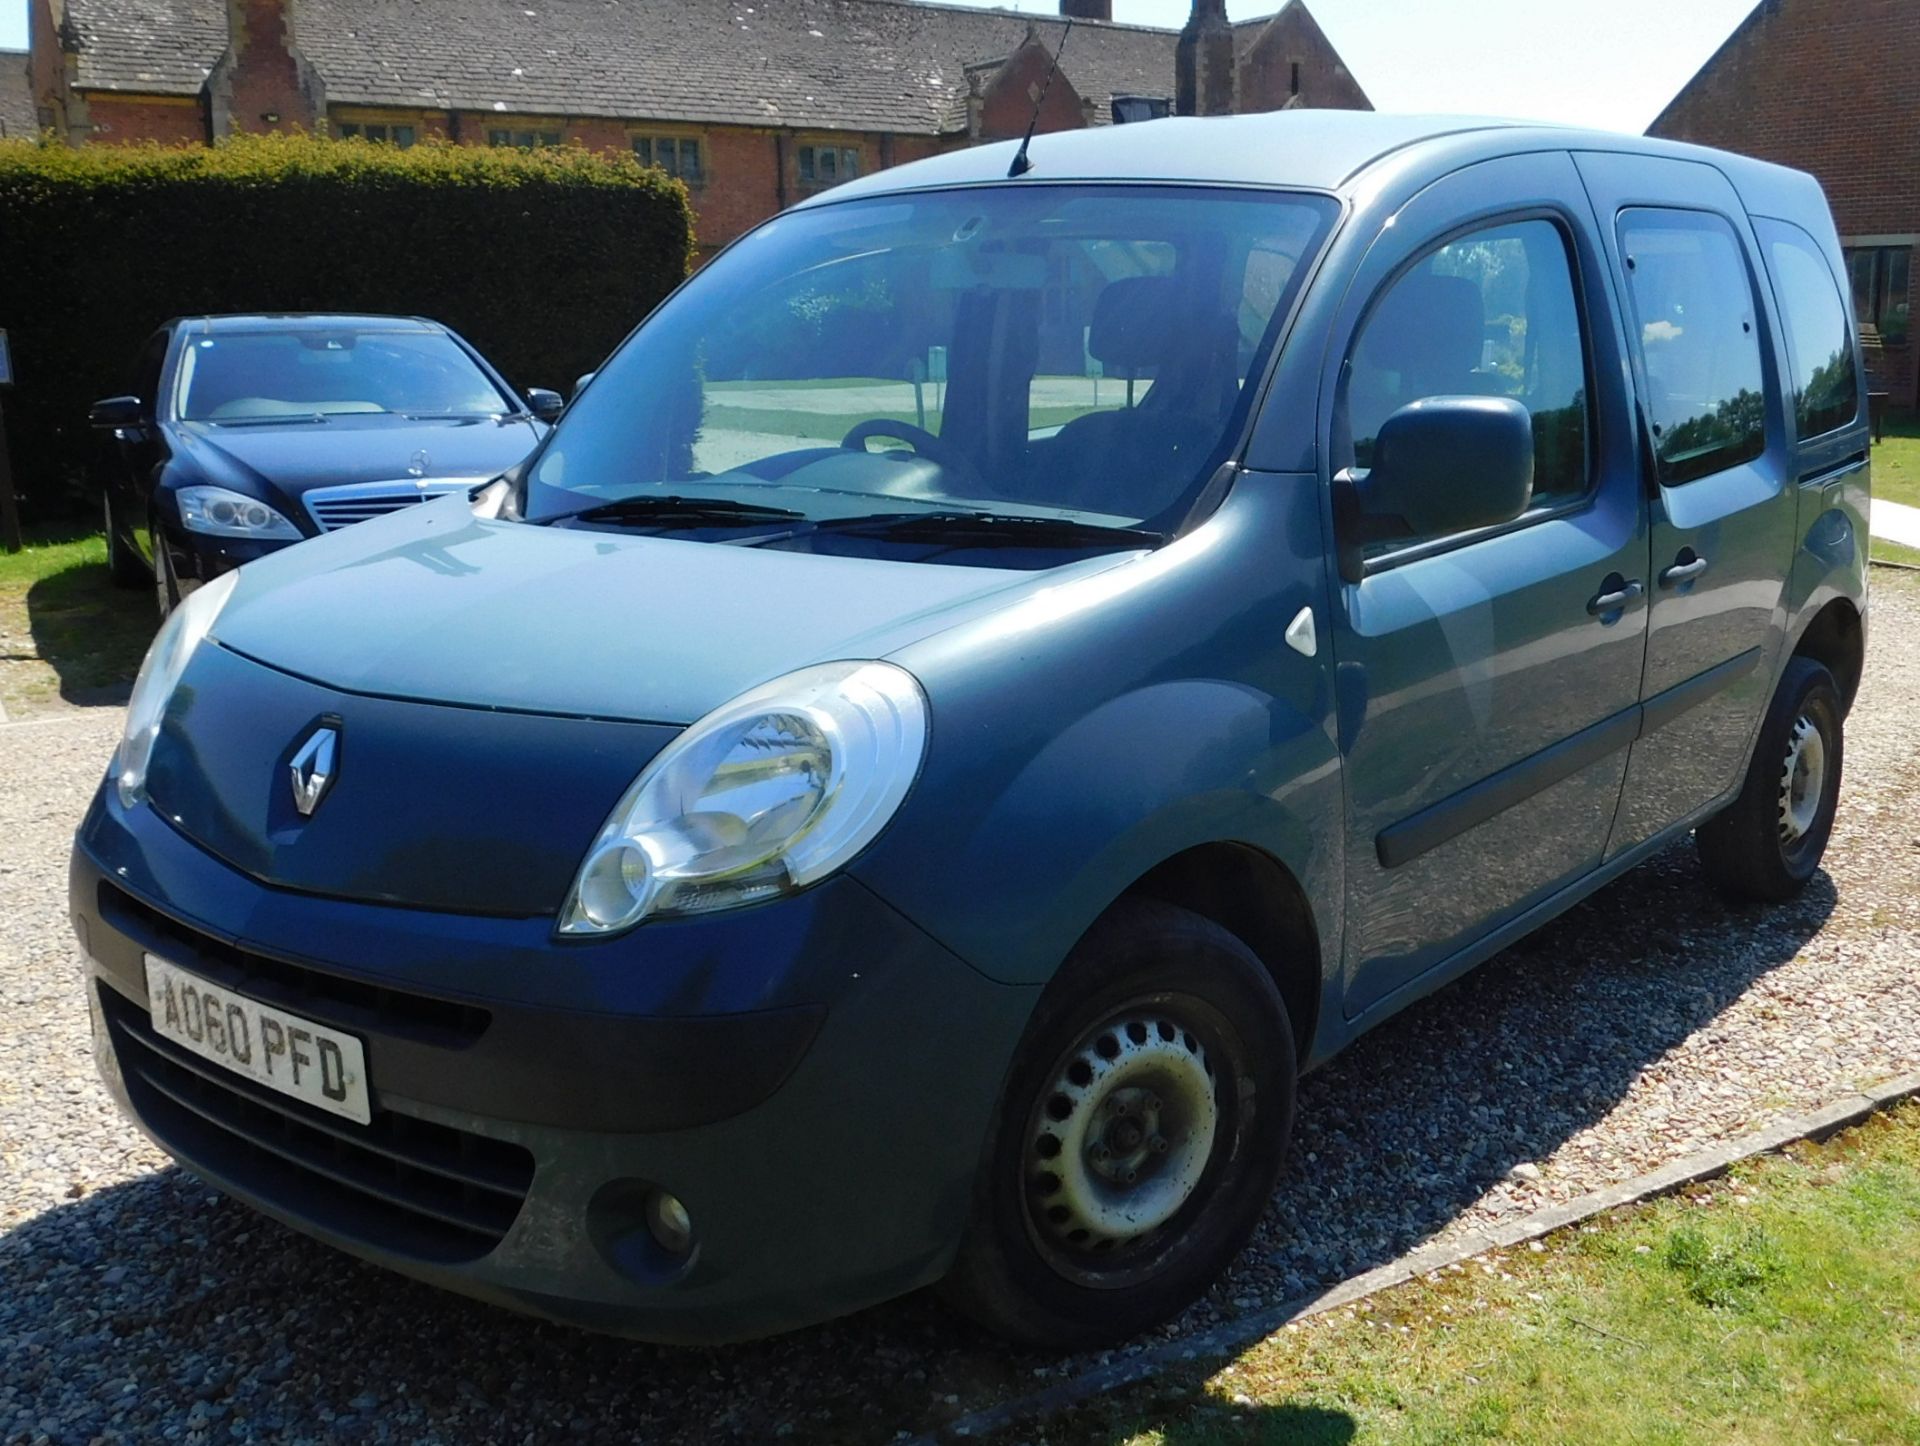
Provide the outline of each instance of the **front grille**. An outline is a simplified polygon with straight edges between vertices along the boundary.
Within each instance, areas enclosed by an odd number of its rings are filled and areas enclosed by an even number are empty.
[[[462,1048],[480,1039],[491,1022],[491,1013],[482,1007],[353,979],[269,958],[229,945],[174,919],[103,879],[97,900],[103,919],[121,933],[140,942],[142,946],[239,993],[298,1014],[358,1032],[374,1030],[441,1047]]]
[[[532,1184],[533,1156],[521,1146],[377,1108],[368,1127],[340,1119],[209,1063],[153,1031],[147,1010],[103,983],[98,986],[113,1047],[130,1100],[143,1122],[171,1150],[291,1215],[397,1253],[442,1263],[476,1260],[493,1250],[511,1227]]]
[[[302,499],[314,523],[323,532],[335,530],[457,492],[470,491],[481,479],[442,479],[433,481],[354,484],[308,490]]]

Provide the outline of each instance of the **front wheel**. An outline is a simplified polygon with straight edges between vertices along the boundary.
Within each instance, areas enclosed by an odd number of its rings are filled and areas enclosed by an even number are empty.
[[[159,615],[163,622],[180,603],[182,596],[173,567],[170,552],[157,522],[153,528],[155,563],[153,573],[153,581]]]
[[[1292,1026],[1269,973],[1241,940],[1205,918],[1162,902],[1127,900],[1090,929],[1044,995],[1019,1046],[976,1188],[972,1218],[944,1293],[977,1321],[1014,1342],[1046,1348],[1073,1348],[1131,1336],[1177,1313],[1204,1292],[1249,1239],[1271,1196],[1292,1121],[1296,1065]]]
[[[1720,892],[1737,901],[1784,902],[1798,894],[1817,869],[1834,825],[1844,754],[1843,706],[1831,672],[1815,660],[1797,656],[1789,661],[1764,721],[1741,793],[1727,809],[1696,830],[1696,845],[1705,872]]]
[[[103,521],[110,579],[115,586],[126,589],[136,589],[148,586],[152,580],[151,574],[137,552],[123,539],[110,490],[103,500]]]

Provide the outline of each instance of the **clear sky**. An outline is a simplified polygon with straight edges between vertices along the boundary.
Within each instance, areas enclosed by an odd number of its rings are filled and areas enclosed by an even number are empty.
[[[1383,110],[1454,112],[1544,119],[1640,132],[1748,12],[1756,0],[1308,0],[1311,9],[1377,107]],[[1116,21],[1177,27],[1191,10],[1188,0],[1114,0]],[[0,47],[25,48],[26,0],[0,0]],[[1229,12],[1235,20],[1255,18],[1277,9],[1277,0],[1229,0]],[[1057,0],[995,0],[1001,8],[1057,14]]]

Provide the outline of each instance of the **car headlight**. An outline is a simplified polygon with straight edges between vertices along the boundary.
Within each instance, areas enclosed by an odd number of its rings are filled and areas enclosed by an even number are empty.
[[[266,540],[284,539],[297,540],[302,536],[297,527],[278,511],[264,503],[238,492],[212,485],[196,485],[176,489],[174,493],[183,528],[205,535]]]
[[[558,918],[558,935],[605,936],[629,929],[649,917],[697,914],[741,905],[797,890],[832,873],[861,851],[891,819],[918,773],[927,736],[927,707],[914,677],[888,662],[846,661],[809,667],[755,688],[688,727],[645,768],[618,803],[589,850]]]
[[[120,802],[129,809],[144,800],[148,766],[166,707],[196,648],[207,637],[213,623],[237,584],[238,572],[229,572],[193,591],[169,617],[158,632],[142,663],[128,704],[123,737],[115,753],[112,770]]]

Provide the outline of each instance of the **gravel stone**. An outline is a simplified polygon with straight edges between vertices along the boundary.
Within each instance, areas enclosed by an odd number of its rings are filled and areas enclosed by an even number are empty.
[[[95,1079],[64,889],[68,842],[119,734],[120,710],[102,705],[0,727],[0,1443],[321,1440],[423,1443],[885,1441],[924,1430],[1141,1345],[1062,1361],[990,1342],[923,1295],[777,1340],[728,1349],[671,1350],[598,1337],[505,1313],[392,1276],[282,1228],[196,1183],[119,1117]],[[1849,724],[1846,789],[1824,872],[1795,904],[1769,910],[1729,908],[1706,888],[1690,845],[1680,844],[1366,1038],[1303,1083],[1290,1166],[1256,1239],[1215,1290],[1155,1338],[1174,1338],[1387,1262],[1417,1245],[1449,1239],[1584,1193],[1920,1066],[1920,765],[1911,742],[1920,693],[1920,578],[1875,570],[1867,681]]]

